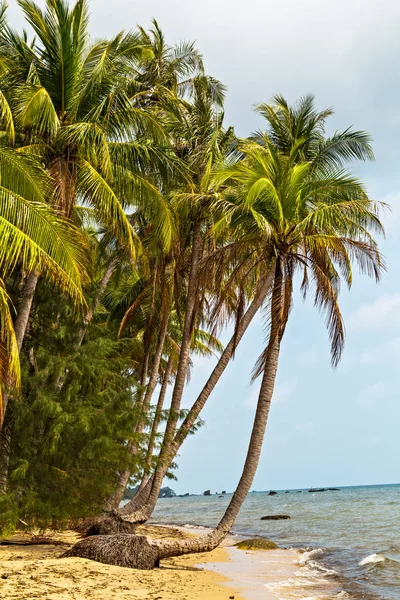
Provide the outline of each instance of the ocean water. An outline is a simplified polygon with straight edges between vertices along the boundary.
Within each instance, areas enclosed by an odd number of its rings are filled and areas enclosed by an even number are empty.
[[[337,491],[313,492],[302,490],[279,491],[276,496],[269,496],[267,492],[250,492],[231,532],[241,536],[264,536],[274,541],[281,547],[299,549],[299,568],[296,581],[282,582],[281,590],[274,590],[279,598],[327,599],[340,598],[363,600],[400,600],[400,485],[388,485],[341,488]],[[230,500],[230,493],[222,497],[215,495],[209,497],[199,496],[180,497],[159,500],[153,515],[153,522],[209,527],[216,526]],[[291,519],[276,521],[260,521],[262,515],[285,514],[290,515]],[[327,595],[320,579],[330,584],[325,587],[331,590]],[[311,593],[305,596],[303,590],[309,588]],[[293,590],[297,587],[301,590],[297,596]],[[285,585],[292,590],[285,595]]]

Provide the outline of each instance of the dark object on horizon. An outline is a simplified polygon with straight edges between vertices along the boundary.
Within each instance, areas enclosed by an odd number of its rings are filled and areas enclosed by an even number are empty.
[[[264,516],[259,520],[282,520],[288,519],[292,518],[288,515],[266,515],[268,516]]]
[[[204,491],[203,495],[206,496],[211,496],[211,491],[209,490],[205,490],[207,491]]]
[[[297,493],[302,493],[303,490],[298,490]]]
[[[223,495],[227,494],[226,493],[226,491],[224,490],[220,493]]]
[[[139,487],[139,486],[132,487],[128,486],[125,491],[123,498],[123,500],[128,499],[132,499],[135,495]]]
[[[286,494],[291,493],[289,491],[285,491]]]
[[[161,489],[159,494],[159,498],[169,498],[176,497],[176,493],[170,488],[169,487],[165,487]]]
[[[338,488],[327,488],[328,491],[340,491],[340,489]]]
[[[277,495],[277,492],[273,490],[271,490],[268,495],[270,495],[268,496]]]
[[[327,491],[327,488],[311,488],[307,491],[310,492],[316,493],[319,492],[323,492]]]

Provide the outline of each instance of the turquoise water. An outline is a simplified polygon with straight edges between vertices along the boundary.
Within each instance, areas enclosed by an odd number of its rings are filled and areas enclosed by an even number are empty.
[[[255,535],[268,537],[282,547],[291,547],[306,549],[305,556],[310,565],[310,574],[320,572],[336,582],[335,596],[367,600],[400,600],[400,485],[389,485],[341,488],[337,491],[328,491],[321,493],[310,493],[306,490],[281,491],[275,496],[269,496],[267,492],[250,492],[232,531],[243,536]],[[153,522],[211,527],[216,525],[230,499],[229,493],[221,498],[216,495],[210,497],[194,496],[159,500],[153,516]],[[272,514],[289,514],[291,519],[279,521],[260,521],[261,516]]]

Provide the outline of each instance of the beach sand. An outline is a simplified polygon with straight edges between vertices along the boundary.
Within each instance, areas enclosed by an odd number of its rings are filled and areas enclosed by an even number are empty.
[[[78,540],[79,535],[71,531],[45,533],[54,540],[62,541],[64,545],[0,545],[0,599],[5,600],[29,600],[33,599],[60,600],[218,600],[227,600],[233,597],[237,600],[256,600],[261,597],[265,600],[274,600],[278,597],[264,587],[266,580],[272,581],[281,580],[291,576],[295,571],[296,553],[290,550],[246,552],[232,547],[233,540],[228,539],[225,545],[209,553],[189,555],[162,561],[161,568],[149,572],[101,564],[84,559],[70,558],[58,558],[69,546]],[[146,525],[138,529],[138,533],[155,538],[186,537],[194,534],[178,528]],[[26,542],[32,536],[18,533],[11,541]],[[260,560],[264,564],[260,573]]]
[[[45,599],[49,600],[140,600],[186,600],[190,599],[207,600],[227,600],[231,595],[237,600],[243,600],[242,596],[234,589],[234,585],[225,586],[226,578],[216,572],[205,570],[207,563],[222,563],[230,559],[225,548],[219,548],[211,553],[179,557],[163,561],[161,568],[151,571],[142,571],[100,564],[89,560],[73,558],[58,558],[68,547],[78,539],[77,533],[69,532],[45,532],[56,540],[64,541],[65,545],[0,545],[0,599],[5,600]],[[178,537],[189,535],[174,528],[145,526],[139,533],[154,537]],[[31,538],[27,535],[21,534],[12,538],[13,541],[25,541]],[[202,568],[195,568],[198,563],[203,563]]]

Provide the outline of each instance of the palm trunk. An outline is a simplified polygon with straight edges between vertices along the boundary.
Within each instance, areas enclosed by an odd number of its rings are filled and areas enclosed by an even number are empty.
[[[18,315],[16,319],[14,327],[18,348],[21,352],[22,345],[27,328],[34,295],[39,277],[39,272],[33,270],[28,276],[23,291],[21,301],[19,306]]]
[[[117,261],[114,257],[109,264],[100,282],[96,293],[94,297],[92,310],[88,310],[84,316],[83,320],[83,324],[81,330],[79,331],[77,344],[76,345],[76,350],[81,346],[85,336],[87,329],[93,318],[93,314],[94,314],[104,294],[106,288],[117,266]]]
[[[151,491],[146,485],[146,494],[143,493],[139,504],[139,498],[135,497],[121,509],[121,513],[129,516],[129,520],[143,522],[150,517],[154,509],[166,473],[172,460],[179,450],[207,401],[225,370],[244,334],[261,306],[270,288],[273,275],[272,272],[262,283],[252,302],[244,315],[235,332],[228,343],[196,401],[192,406],[184,421],[180,427],[168,450],[168,459],[158,465],[151,479],[152,484]]]
[[[135,497],[140,495],[148,482],[155,442],[156,437],[167,390],[168,389],[169,381],[173,366],[173,362],[172,357],[170,357],[164,374],[161,388],[152,425],[146,457],[143,477]]]
[[[107,501],[105,509],[107,510],[117,510],[124,496],[125,491],[131,475],[131,471],[128,468],[120,473],[118,480],[117,489],[110,499]],[[149,365],[150,351],[150,346],[148,345],[146,349],[143,363],[140,383],[141,385],[141,390],[137,402],[142,405],[144,397]],[[128,449],[131,455],[135,456],[137,452],[137,447],[131,440],[128,444]]]
[[[160,560],[171,557],[192,553],[208,552],[217,547],[228,534],[251,488],[259,461],[273,393],[279,357],[280,337],[276,334],[268,346],[268,359],[265,366],[248,450],[241,478],[235,492],[225,513],[217,527],[209,534],[186,540],[154,540],[149,542],[144,536],[120,535],[104,535],[88,537],[75,545],[65,556],[78,556],[84,558],[90,558],[101,562],[134,568],[149,569],[159,566]]]
[[[268,361],[264,370],[263,377],[260,389],[257,408],[247,454],[241,478],[224,515],[216,528],[209,534],[183,542],[179,541],[167,542],[160,540],[157,544],[160,559],[183,554],[209,551],[217,547],[228,534],[231,529],[240,510],[252,486],[260,458],[275,383],[279,354],[279,339],[277,335],[269,347]]]
[[[28,276],[24,286],[17,316],[14,327],[19,354],[20,353],[27,328],[31,309],[34,295],[39,277],[38,271],[32,271]],[[6,390],[3,395],[3,407],[0,426],[0,493],[5,493],[7,488],[7,483],[11,448],[12,428],[12,420],[8,418],[5,426],[6,411],[9,400],[9,395]]]

